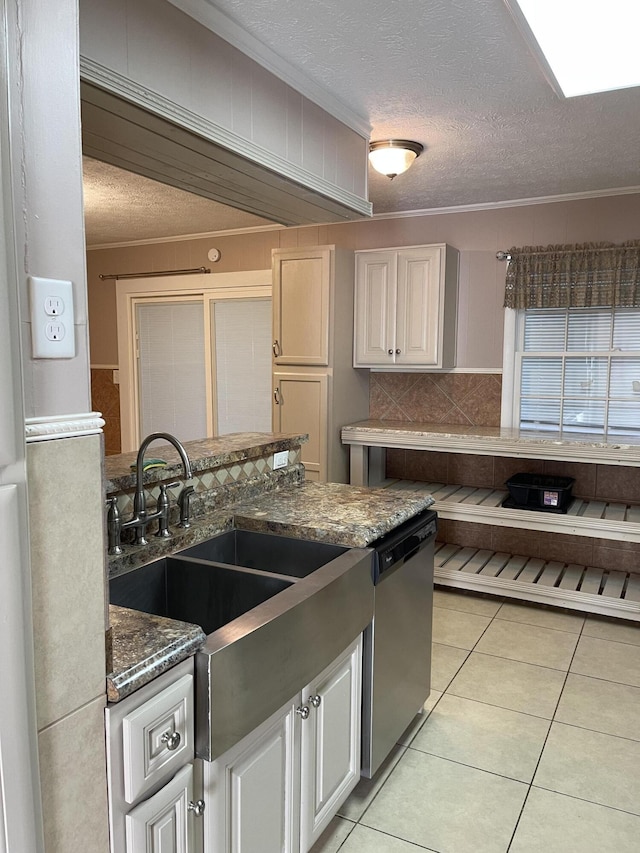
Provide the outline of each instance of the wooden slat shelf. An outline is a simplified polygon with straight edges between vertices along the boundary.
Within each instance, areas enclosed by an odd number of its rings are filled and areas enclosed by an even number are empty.
[[[640,621],[640,575],[564,563],[449,544],[437,543],[435,557],[435,582],[441,585],[497,594],[508,597],[554,605],[599,614]]]
[[[384,485],[389,488],[430,493],[436,501],[433,507],[443,519],[592,537],[620,541],[640,543],[640,507],[628,504],[576,498],[571,502],[567,514],[501,507],[502,502],[508,495],[507,490],[478,488],[433,482],[429,483],[406,480],[387,480]]]

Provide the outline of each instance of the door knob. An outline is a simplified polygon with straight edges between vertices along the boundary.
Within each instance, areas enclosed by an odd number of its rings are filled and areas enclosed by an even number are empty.
[[[316,695],[314,696],[310,696],[308,700],[308,701],[313,707],[317,709],[320,706],[322,699],[320,695]]]
[[[296,709],[296,713],[304,720],[308,719],[310,714],[310,710],[308,706],[304,705],[305,706],[300,706]]]

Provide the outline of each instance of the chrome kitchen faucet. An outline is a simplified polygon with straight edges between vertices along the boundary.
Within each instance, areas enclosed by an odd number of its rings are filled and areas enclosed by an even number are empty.
[[[133,517],[122,523],[117,505],[117,496],[107,499],[108,514],[107,519],[108,541],[108,555],[116,555],[122,553],[120,538],[123,530],[134,529],[134,545],[148,544],[145,534],[147,525],[154,520],[158,519],[158,529],[156,536],[167,537],[171,535],[168,526],[170,504],[166,489],[177,484],[161,484],[155,512],[148,514],[146,508],[146,501],[143,484],[144,458],[147,449],[151,443],[157,440],[163,440],[173,445],[179,454],[183,465],[185,479],[189,481],[192,477],[191,464],[185,449],[178,439],[168,433],[161,432],[151,434],[143,440],[138,451],[136,462],[136,489],[134,497]],[[189,490],[182,500],[178,499],[181,510],[181,526],[188,527],[188,497],[194,488],[186,486],[183,491]]]

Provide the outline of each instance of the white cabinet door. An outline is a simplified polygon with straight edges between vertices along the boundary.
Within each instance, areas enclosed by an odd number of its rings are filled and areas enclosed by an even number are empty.
[[[327,373],[294,373],[293,368],[291,373],[274,372],[273,377],[274,384],[273,427],[274,432],[309,434],[309,441],[303,444],[301,452],[307,480],[327,480],[327,442],[328,438],[327,407],[328,396],[330,392],[329,379]]]
[[[440,368],[453,366],[455,361],[458,252],[445,244],[402,249],[356,253],[356,274],[354,340],[354,366],[403,370],[409,367]]]
[[[360,740],[362,643],[359,637],[355,643],[303,691],[303,704],[310,709],[309,717],[301,722],[302,744],[300,825],[302,853],[306,853],[318,839],[343,801],[360,779]]]
[[[359,366],[388,366],[394,364],[394,358],[396,331],[396,305],[397,263],[396,252],[356,253],[356,276],[354,314],[355,319],[354,354],[354,365]]]
[[[296,704],[292,702],[286,705],[249,735],[214,762],[203,762],[204,784],[204,799],[207,804],[205,815],[205,853],[298,853],[299,823],[298,802],[299,772],[296,756],[299,751],[296,747]]]
[[[189,806],[193,799],[193,765],[189,764],[183,768],[157,793],[132,810],[126,817],[126,853],[194,853],[194,818]]]
[[[397,306],[395,346],[395,363],[399,365],[413,365],[438,366],[439,360],[441,305],[440,268],[442,251],[435,247],[430,249],[424,248],[398,252]]]
[[[332,269],[332,251],[324,246],[310,249],[273,251],[273,348],[275,365],[307,365],[328,366],[330,361],[329,343],[330,333],[329,325]]]

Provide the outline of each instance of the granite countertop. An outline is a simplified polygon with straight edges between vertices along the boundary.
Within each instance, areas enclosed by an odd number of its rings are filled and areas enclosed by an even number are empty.
[[[420,449],[430,449],[468,453],[526,456],[533,458],[546,458],[555,457],[571,461],[586,461],[640,466],[640,439],[632,436],[598,436],[565,432],[524,430],[496,427],[463,426],[453,424],[383,420],[366,420],[342,427],[341,435],[343,444]]]
[[[252,433],[243,432],[230,434],[220,437],[185,442],[184,447],[190,460],[193,473],[216,467],[243,461],[258,456],[290,449],[294,445],[308,442],[308,434]],[[129,467],[136,462],[138,452],[134,451],[106,457],[104,463],[106,493],[133,488],[136,484],[136,473]],[[179,455],[173,446],[159,440],[150,445],[146,454],[147,458],[161,458],[168,463],[165,468],[154,468],[144,473],[143,482],[148,483],[174,478],[183,474],[183,467]]]
[[[107,697],[110,702],[119,701],[173,666],[195,653],[205,640],[205,635],[199,626],[180,621],[151,615],[126,608],[110,605],[109,616],[113,634],[113,672],[107,675]]]
[[[232,508],[237,527],[258,531],[266,531],[352,547],[364,547],[433,504],[433,498],[428,495],[410,494],[389,489],[372,489],[332,483],[317,483],[306,481],[298,485],[236,505]]]

